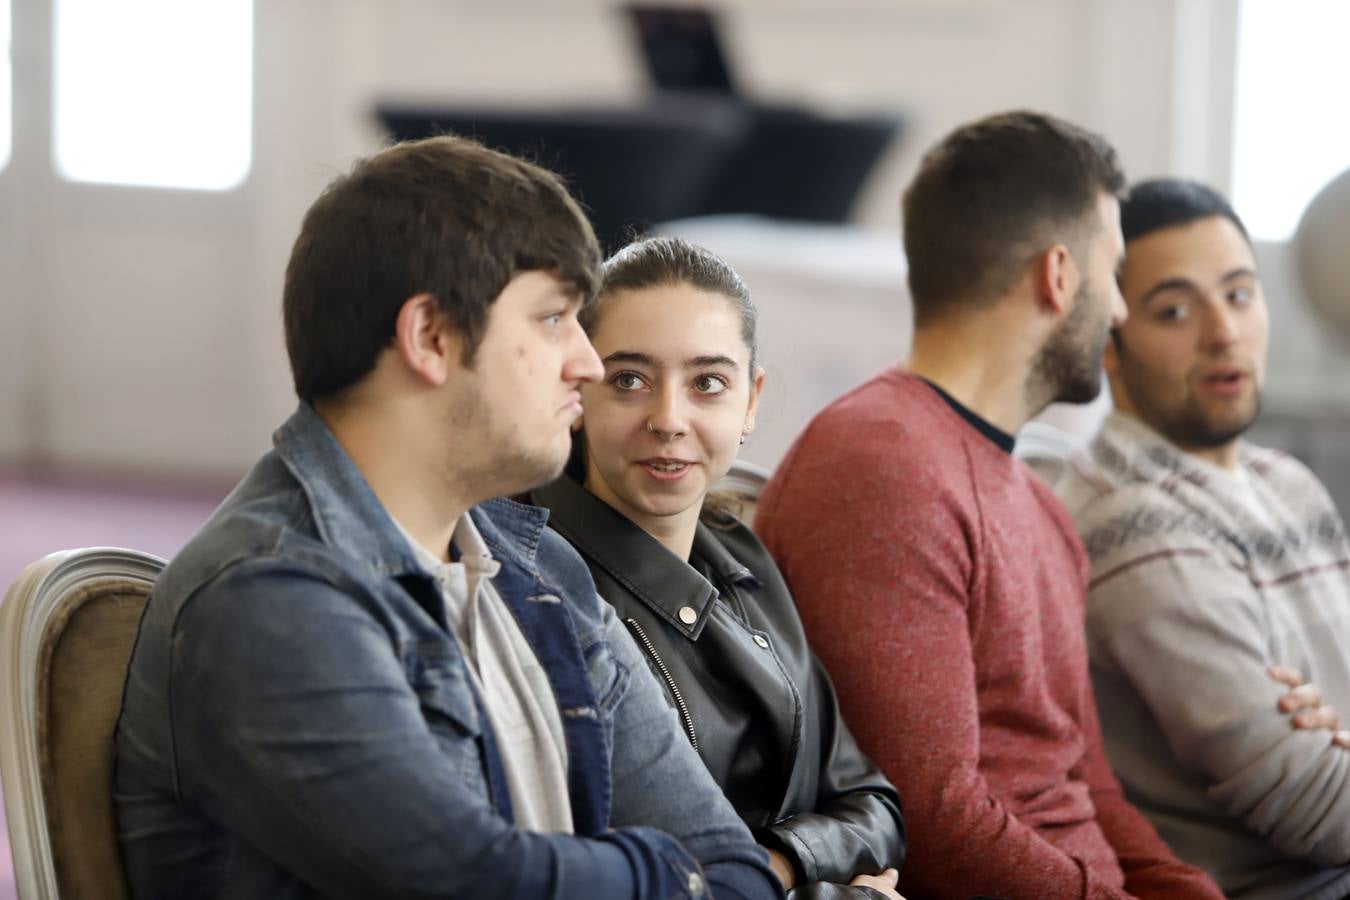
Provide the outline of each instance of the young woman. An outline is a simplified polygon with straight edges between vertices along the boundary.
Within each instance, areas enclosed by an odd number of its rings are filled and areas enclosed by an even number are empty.
[[[568,475],[532,494],[533,501],[552,510],[549,523],[582,553],[601,594],[616,610],[667,689],[689,738],[741,816],[770,853],[772,864],[794,900],[892,897],[906,847],[897,794],[859,749],[840,715],[829,677],[811,654],[784,580],[764,547],[747,528],[708,497],[752,429],[765,375],[756,362],[756,312],[741,279],[716,256],[675,238],[655,238],[631,244],[606,262],[599,299],[582,320],[606,368],[602,382],[582,387],[584,416]]]

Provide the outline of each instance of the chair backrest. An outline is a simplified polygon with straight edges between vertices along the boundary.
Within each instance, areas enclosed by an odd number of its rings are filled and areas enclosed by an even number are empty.
[[[728,502],[728,511],[748,527],[753,527],[757,504],[763,488],[771,476],[771,471],[754,463],[738,459],[733,462],[729,471],[715,486],[715,493]]]
[[[113,732],[120,709],[127,667],[145,602],[164,561],[146,553],[110,548],[91,548],[54,553],[28,566],[10,588],[0,609],[0,766],[18,890],[23,900],[78,899],[122,900],[128,895],[117,841],[112,799]]]

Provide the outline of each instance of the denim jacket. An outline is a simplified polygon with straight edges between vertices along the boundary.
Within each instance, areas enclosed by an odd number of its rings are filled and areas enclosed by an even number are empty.
[[[131,661],[116,739],[115,806],[128,877],[134,897],[573,898],[782,897],[766,859],[691,749],[652,675],[573,551],[544,525],[546,514],[501,499],[470,511],[502,569],[493,582],[549,677],[563,722],[575,835],[516,831],[493,733],[444,615],[440,594],[363,478],[314,410],[303,404],[274,437],[275,449],[263,457],[160,578],[143,617]]]

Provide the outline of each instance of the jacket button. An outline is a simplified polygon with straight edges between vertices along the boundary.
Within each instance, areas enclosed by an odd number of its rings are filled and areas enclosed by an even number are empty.
[[[698,617],[696,610],[689,606],[684,606],[679,610],[678,615],[681,621],[687,625],[694,625]]]
[[[696,872],[690,872],[688,880],[688,893],[694,897],[700,897],[704,895],[705,887],[704,881],[701,875]]]
[[[764,649],[769,649],[769,642],[765,637],[759,634],[755,634],[753,637],[754,642],[760,647]]]

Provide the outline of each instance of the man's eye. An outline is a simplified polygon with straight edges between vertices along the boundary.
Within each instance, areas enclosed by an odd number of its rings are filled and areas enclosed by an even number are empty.
[[[1243,306],[1248,305],[1255,299],[1255,289],[1248,287],[1242,287],[1232,290],[1229,294],[1229,301],[1235,305]]]
[[[642,379],[635,374],[630,372],[620,372],[611,379],[611,383],[620,390],[627,391],[636,390],[640,389],[643,385]]]
[[[1166,307],[1159,311],[1156,318],[1161,321],[1179,321],[1188,318],[1189,314],[1189,310],[1187,306],[1179,304]]]
[[[561,323],[564,317],[564,313],[556,313],[546,316],[543,321],[550,327],[554,328],[558,327]]]
[[[694,382],[694,387],[697,392],[708,395],[712,395],[719,394],[727,390],[728,386],[726,381],[719,376],[709,375],[703,375],[696,378]]]

